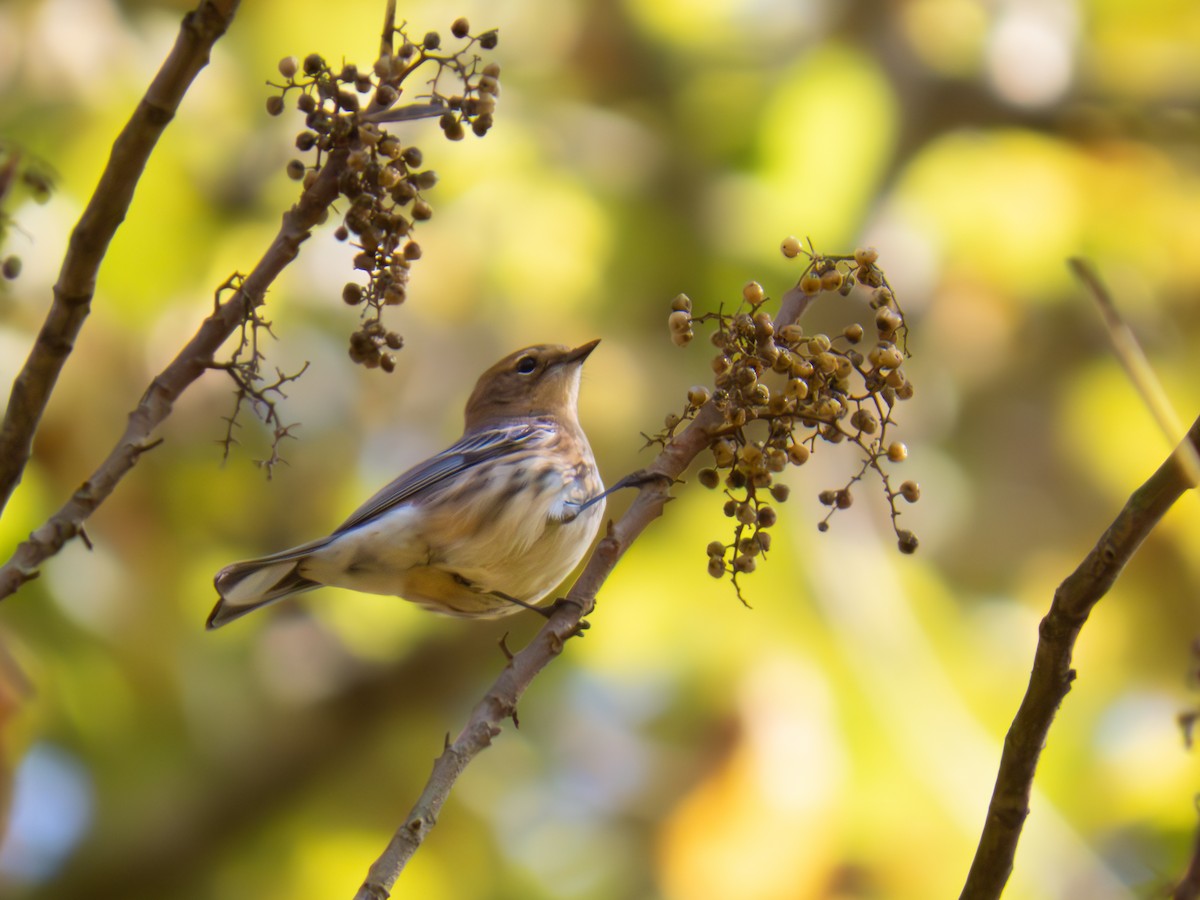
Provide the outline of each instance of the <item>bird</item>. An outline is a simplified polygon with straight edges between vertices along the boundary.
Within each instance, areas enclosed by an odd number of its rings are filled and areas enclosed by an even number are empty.
[[[209,631],[285,598],[326,585],[369,593],[397,596],[437,612],[464,617],[495,618],[538,605],[573,571],[595,538],[603,515],[606,494],[593,453],[578,419],[577,404],[583,364],[600,341],[595,340],[575,348],[549,344],[531,346],[508,355],[483,373],[466,403],[464,435],[450,447],[406,471],[373,495],[329,535],[265,557],[232,563],[217,572],[213,582],[220,598],[205,623]]]

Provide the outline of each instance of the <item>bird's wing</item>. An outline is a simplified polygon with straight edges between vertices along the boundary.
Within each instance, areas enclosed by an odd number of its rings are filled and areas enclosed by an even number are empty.
[[[554,429],[552,425],[542,422],[532,422],[527,424],[482,430],[466,436],[445,450],[405,472],[374,495],[355,511],[333,534],[337,535],[358,527],[403,502],[416,498],[462,472],[480,464],[500,458],[528,446],[531,442],[544,437]]]

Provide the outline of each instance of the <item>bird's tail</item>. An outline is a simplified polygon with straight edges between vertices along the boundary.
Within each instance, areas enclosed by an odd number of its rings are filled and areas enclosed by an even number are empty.
[[[299,567],[313,547],[307,546],[271,556],[230,564],[217,573],[213,581],[220,598],[206,622],[207,629],[212,630],[262,607],[292,595],[319,587],[320,583],[310,580],[299,573]]]

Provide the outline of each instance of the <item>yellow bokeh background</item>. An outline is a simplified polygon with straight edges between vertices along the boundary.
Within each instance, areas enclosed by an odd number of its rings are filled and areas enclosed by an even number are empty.
[[[1095,307],[1065,265],[1075,255],[1096,264],[1185,423],[1198,413],[1194,368],[1200,319],[1200,7],[1192,2],[912,0],[894,3],[588,0],[399,4],[416,35],[467,15],[476,31],[499,27],[503,91],[491,134],[447,143],[431,121],[401,127],[439,176],[407,303],[389,317],[406,342],[392,376],[352,366],[344,350],[358,319],[339,299],[354,253],[321,228],[268,294],[268,366],[309,372],[290,387],[281,415],[302,424],[270,481],[254,464],[270,441],[249,418],[228,461],[218,445],[232,401],[229,380],[213,371],[186,392],[149,452],[87,525],[92,549],[72,543],[0,609],[0,640],[29,685],[5,668],[0,706],[0,896],[19,898],[349,898],[421,790],[433,759],[505,663],[497,641],[520,647],[539,627],[535,616],[488,624],[439,618],[392,599],[325,589],[209,634],[203,628],[220,566],[322,535],[383,482],[455,439],[474,378],[495,359],[526,343],[603,341],[586,366],[580,413],[609,484],[650,461],[643,440],[712,372],[705,334],[683,351],[670,345],[665,322],[672,296],[686,291],[701,311],[732,307],[751,278],[778,298],[800,273],[777,249],[789,233],[833,254],[872,244],[909,317],[913,397],[897,414],[910,455],[897,475],[921,482],[922,498],[902,519],[923,541],[915,557],[898,554],[881,494],[868,480],[823,534],[817,492],[846,483],[857,463],[845,446],[821,446],[807,466],[791,470],[770,556],[742,583],[749,608],[705,572],[704,545],[730,531],[720,498],[690,478],[605,584],[590,629],[533,683],[512,726],[468,768],[394,896],[463,900],[831,900],[956,897],[975,849],[1005,733],[1026,685],[1039,625],[1055,589],[1170,448],[1112,353]],[[279,58],[315,52],[369,66],[384,3],[258,0],[244,5],[162,138],[100,272],[93,309],[51,402],[22,483],[0,521],[5,559],[102,461],[148,383],[201,323],[221,282],[255,265],[297,192],[284,173],[301,120],[264,113]],[[1200,636],[1200,508],[1189,494],[1166,516],[1084,628],[1074,662],[1079,675],[1049,735],[1008,893],[1019,900],[1112,899],[1161,895],[1184,870],[1193,839],[1200,772],[1176,720],[1197,706],[1194,643]],[[187,0],[12,0],[0,6],[0,140],[53,168],[57,188],[44,206],[18,196],[0,254],[21,256],[21,277],[0,283],[0,377],[10,384],[44,315],[67,241],[118,132],[172,43]],[[812,319],[830,330],[871,313],[859,295],[819,303]]]

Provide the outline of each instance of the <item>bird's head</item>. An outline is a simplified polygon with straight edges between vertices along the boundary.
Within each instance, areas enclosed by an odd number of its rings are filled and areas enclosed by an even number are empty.
[[[577,402],[582,364],[599,342],[594,340],[574,349],[560,345],[536,345],[518,351],[504,358],[482,374],[466,406],[466,427],[468,431],[505,419],[531,417],[550,417],[569,422],[577,422]]]

